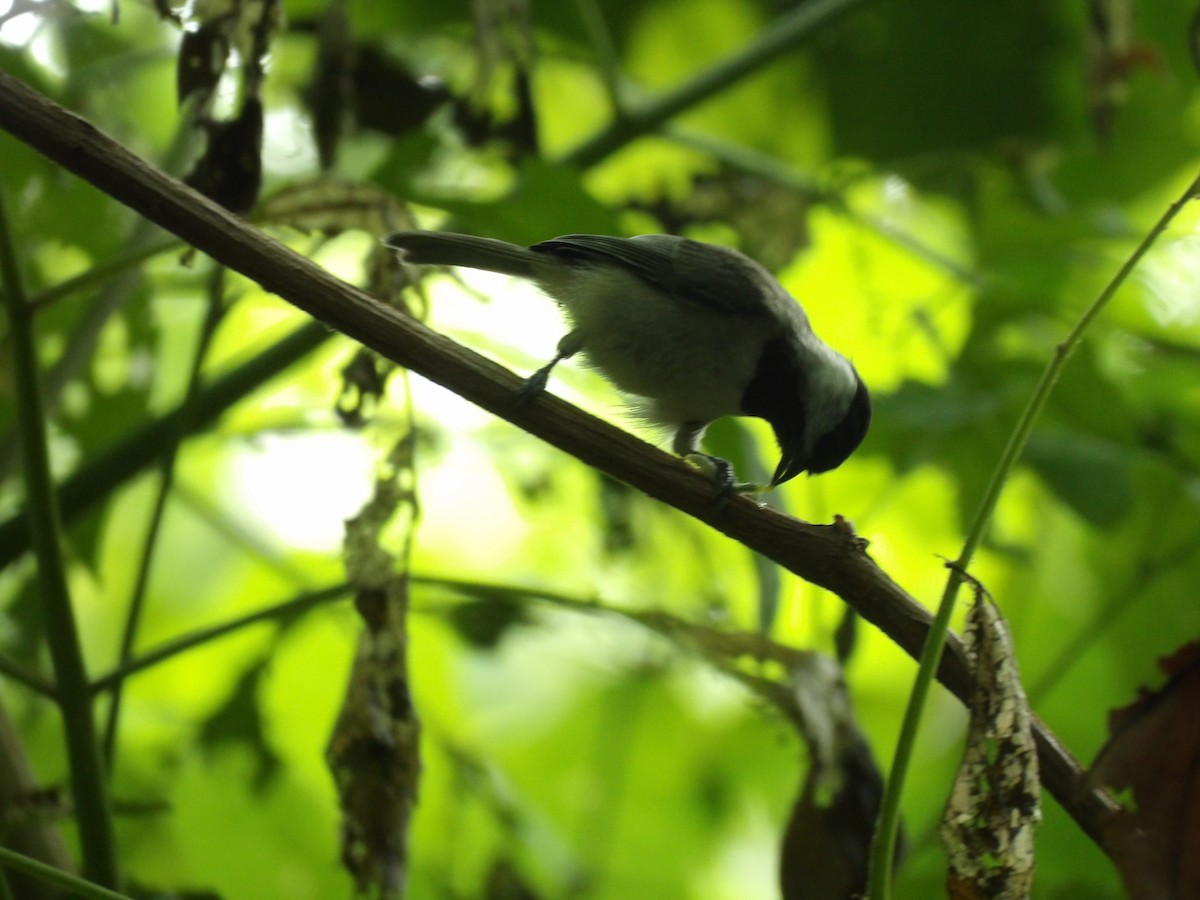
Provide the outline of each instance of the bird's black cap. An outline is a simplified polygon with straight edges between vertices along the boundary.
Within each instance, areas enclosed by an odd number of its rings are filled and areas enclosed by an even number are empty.
[[[869,392],[855,371],[856,390],[845,415],[838,425],[817,440],[808,459],[807,470],[813,474],[829,471],[841,465],[863,441],[868,430],[871,418],[871,406]]]

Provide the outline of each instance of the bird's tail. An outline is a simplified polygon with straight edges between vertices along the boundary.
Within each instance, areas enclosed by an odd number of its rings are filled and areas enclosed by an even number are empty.
[[[394,232],[382,239],[386,245],[403,252],[407,261],[416,264],[458,266],[480,269],[527,278],[534,277],[536,263],[541,261],[540,257],[524,247],[494,239],[462,234],[418,231]]]

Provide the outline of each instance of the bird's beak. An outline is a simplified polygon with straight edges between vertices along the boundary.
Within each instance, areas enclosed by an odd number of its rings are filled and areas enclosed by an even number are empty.
[[[771,481],[771,487],[777,486],[793,478],[807,469],[807,459],[800,442],[785,444],[781,444],[782,457]]]

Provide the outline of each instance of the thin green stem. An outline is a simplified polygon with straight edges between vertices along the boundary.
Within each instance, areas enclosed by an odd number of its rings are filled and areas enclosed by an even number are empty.
[[[984,536],[1005,483],[1020,457],[1037,420],[1070,355],[1079,343],[1086,330],[1107,305],[1145,255],[1183,209],[1200,191],[1200,177],[1196,178],[1167,209],[1058,346],[1046,368],[1004,451],[969,529],[963,549],[955,563],[961,571],[967,568]],[[961,577],[952,572],[948,583],[961,583]]]
[[[197,630],[168,642],[153,650],[124,662],[92,682],[91,690],[96,693],[113,689],[130,676],[159,664],[166,660],[236,632],[257,623],[296,615],[308,609],[337,599],[348,594],[350,587],[343,583],[310,592],[214,626]]]
[[[170,249],[183,246],[179,240],[173,236],[142,247],[137,247],[44,290],[29,297],[28,304],[36,315],[54,304],[75,293],[87,290]],[[10,334],[0,335],[0,350],[4,349],[10,339]]]
[[[148,523],[137,573],[118,652],[119,663],[127,663],[132,655],[142,617],[150,575],[168,498],[171,494],[179,449],[189,429],[186,413],[193,408],[200,385],[203,364],[224,311],[224,267],[216,266],[210,282],[207,310],[198,335],[181,409],[185,412],[185,417],[179,420],[179,427],[163,451],[159,467],[159,480]],[[102,740],[103,756],[110,775],[114,771],[117,737],[123,694],[123,683],[117,682],[112,691]]]
[[[11,327],[17,417],[25,486],[25,503],[30,539],[37,559],[42,620],[59,690],[58,699],[63,721],[85,873],[90,880],[108,886],[117,886],[118,875],[111,813],[96,740],[90,692],[67,582],[55,488],[51,473],[32,315],[26,298],[4,200],[0,193],[0,281]]]
[[[136,265],[123,262],[116,266],[101,264],[94,271],[107,269],[106,277],[96,281],[87,272],[68,287],[77,291],[81,284],[96,284],[99,289],[81,308],[79,319],[66,335],[66,341],[54,362],[42,375],[44,406],[49,411],[56,409],[63,390],[94,358],[96,343],[106,324],[134,296],[140,277]],[[158,249],[161,236],[159,226],[145,217],[134,216],[124,245],[128,254],[139,255],[145,247]],[[166,163],[168,170],[177,171],[189,156],[188,147],[194,142],[193,129],[179,128],[167,152]],[[12,462],[6,440],[0,440],[0,480]],[[45,300],[43,296],[30,299],[35,302]]]
[[[30,306],[38,313],[71,294],[87,290],[172,249],[182,249],[184,245],[175,236],[165,236],[132,249],[96,265],[77,275],[29,297]]]
[[[622,119],[625,114],[625,106],[621,84],[620,68],[610,29],[596,0],[575,0],[575,4],[591,40],[605,88],[616,119]]]
[[[57,686],[51,680],[34,670],[5,656],[0,655],[0,674],[5,676],[29,689],[57,702],[58,696]]]
[[[333,337],[334,333],[319,322],[309,320],[266,350],[224,375],[215,379],[199,392],[190,409],[182,405],[136,431],[68,477],[58,490],[64,522],[69,522],[96,503],[111,496],[113,490],[154,462],[178,432],[181,420],[186,420],[191,433],[207,426],[226,410],[266,382],[303,358]],[[0,570],[18,558],[30,547],[25,514],[21,513],[0,523]]]
[[[758,40],[738,53],[710,67],[693,79],[654,101],[617,118],[604,130],[568,154],[565,162],[582,167],[593,165],[640,137],[653,132],[678,114],[719,94],[729,86],[793,49],[815,32],[821,26],[858,5],[863,0],[810,0],[799,5],[766,28]]]
[[[111,890],[78,877],[25,855],[0,846],[0,866],[22,872],[32,877],[70,892],[70,896],[86,900],[134,900],[127,895]]]
[[[951,618],[965,573],[985,535],[1006,482],[1023,452],[1033,428],[1069,358],[1089,326],[1104,309],[1140,261],[1185,206],[1200,193],[1199,175],[1177,199],[1173,201],[1055,350],[1009,439],[969,528],[960,555],[949,567],[950,572],[942,598],[927,635],[921,656],[917,675],[905,714],[872,846],[868,892],[870,900],[886,900],[891,897],[890,883],[900,816],[900,800],[911,760],[918,728],[943,652]]]

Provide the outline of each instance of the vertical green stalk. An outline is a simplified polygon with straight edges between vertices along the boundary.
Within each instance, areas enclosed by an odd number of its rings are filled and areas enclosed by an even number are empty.
[[[576,0],[575,5],[591,40],[594,57],[597,60],[608,98],[612,106],[614,119],[621,119],[625,114],[625,106],[621,84],[621,75],[618,57],[611,33],[597,0]]]
[[[62,714],[85,878],[108,887],[117,887],[118,879],[114,836],[105,781],[95,737],[91,697],[68,588],[62,548],[57,503],[51,474],[31,311],[26,298],[0,184],[0,284],[10,324],[18,426],[24,477],[28,526],[38,568],[42,621],[58,684],[58,701]]]
[[[924,645],[917,675],[905,714],[872,845],[867,893],[870,900],[889,900],[895,843],[900,821],[900,799],[910,763],[920,720],[943,653],[950,620],[965,573],[986,532],[1005,484],[1021,455],[1035,424],[1067,361],[1088,327],[1106,306],[1136,266],[1183,208],[1200,194],[1200,175],[1167,209],[1055,350],[1011,435],[970,526],[960,556],[949,566],[950,572],[944,592]]]
[[[159,464],[159,482],[150,514],[137,573],[118,652],[118,667],[127,664],[132,657],[144,609],[153,562],[167,502],[174,484],[176,462],[183,439],[190,433],[196,396],[202,384],[202,369],[218,325],[224,313],[224,297],[225,267],[217,266],[210,281],[208,303],[204,319],[200,326],[184,399],[180,407],[183,414],[164,448]],[[113,685],[105,726],[102,735],[103,758],[110,774],[115,770],[118,730],[123,694],[123,680]]]

